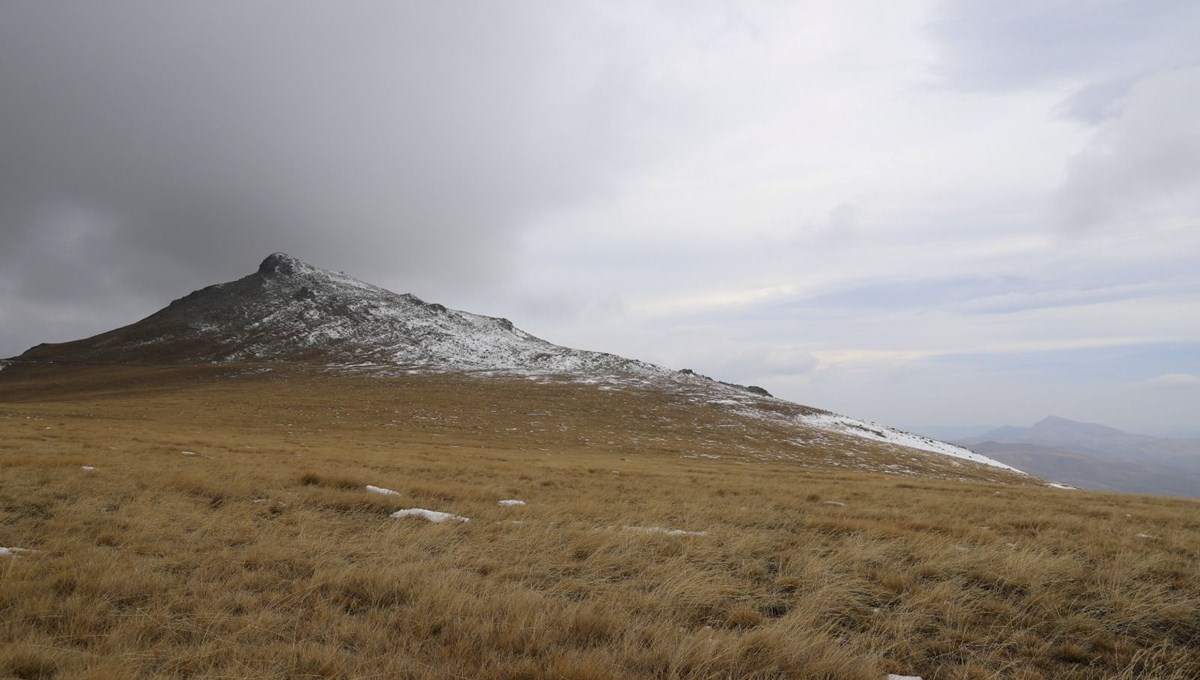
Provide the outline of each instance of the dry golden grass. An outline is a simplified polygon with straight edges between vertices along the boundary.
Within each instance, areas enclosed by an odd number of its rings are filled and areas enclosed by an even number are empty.
[[[814,678],[879,680],[887,672],[947,678],[1198,678],[1200,670],[1200,504],[1189,501],[1054,490],[1019,481],[1005,484],[880,475],[828,467],[820,447],[790,450],[791,459],[756,455],[748,440],[770,447],[771,425],[730,430],[711,409],[639,390],[602,391],[590,386],[448,376],[355,379],[299,371],[240,374],[224,369],[94,369],[7,371],[0,375],[0,545],[32,550],[0,559],[0,678]],[[468,523],[389,518],[390,512],[412,506],[470,516]],[[397,490],[400,497],[366,493],[367,484]],[[528,501],[524,507],[500,507],[505,497]],[[862,453],[886,463],[890,449]],[[994,474],[960,469],[958,476]]]

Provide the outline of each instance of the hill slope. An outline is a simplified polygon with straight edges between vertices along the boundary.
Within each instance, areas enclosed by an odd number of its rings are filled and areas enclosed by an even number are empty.
[[[410,294],[397,294],[344,275],[324,270],[279,252],[266,258],[255,273],[232,282],[210,286],[175,301],[162,310],[134,324],[75,342],[38,345],[10,361],[17,366],[56,364],[147,365],[264,363],[270,365],[305,363],[347,373],[392,376],[414,371],[439,371],[496,373],[587,384],[602,390],[651,389],[689,403],[709,405],[729,419],[727,427],[763,432],[745,452],[754,457],[798,458],[797,450],[819,443],[830,453],[824,464],[907,475],[928,474],[946,478],[993,478],[1020,473],[1014,468],[958,446],[774,398],[764,390],[715,381],[688,370],[674,371],[634,359],[554,345],[517,328],[506,319],[477,315],[425,302]]]
[[[954,459],[814,430],[806,431],[653,386],[605,387],[569,376],[529,377],[442,371],[363,376],[312,363],[145,366],[18,365],[0,373],[0,548],[0,663],[0,678],[313,678],[702,680],[716,678],[883,680],[888,673],[926,678],[1131,679],[1193,680],[1200,675],[1200,527],[1196,502],[1049,489],[1033,480],[963,463],[957,473],[1006,482],[932,480],[929,465]],[[920,475],[896,476],[858,470],[904,464]]]

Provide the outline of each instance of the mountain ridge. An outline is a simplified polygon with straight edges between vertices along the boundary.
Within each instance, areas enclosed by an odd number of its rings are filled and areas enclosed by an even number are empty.
[[[602,390],[648,385],[692,402],[715,406],[740,417],[753,419],[808,441],[821,441],[832,434],[838,442],[864,441],[941,455],[1022,474],[1015,468],[955,445],[775,398],[760,387],[738,385],[708,378],[689,369],[675,370],[615,355],[560,346],[524,332],[507,319],[479,315],[424,301],[411,294],[398,294],[340,273],[321,269],[281,252],[266,257],[255,272],[234,281],[204,287],[180,298],[138,322],[87,338],[65,343],[37,345],[7,362],[11,364],[81,363],[146,365],[257,362],[308,362],[339,372],[386,374],[409,371],[499,372],[537,379],[562,375],[573,381],[600,384]],[[852,457],[861,444],[845,444],[844,452]],[[897,462],[892,471],[901,472],[909,467]]]
[[[958,443],[1036,475],[1061,481],[1084,488],[1098,490],[1200,497],[1200,439],[1163,438],[1130,433],[1106,425],[1074,421],[1055,416],[1050,416],[1028,427],[1004,426],[974,437],[959,439]]]
[[[971,444],[988,442],[1033,444],[1043,446],[1063,446],[1100,455],[1135,457],[1140,454],[1174,454],[1178,445],[1200,445],[1200,440],[1158,437],[1132,433],[1101,424],[1076,421],[1056,416],[1049,416],[1028,427],[1004,426],[973,437],[961,438],[959,442]]]
[[[557,371],[616,369],[635,372],[655,372],[658,367],[636,360],[555,345],[517,328],[507,319],[474,314],[427,302],[410,293],[398,294],[343,274],[321,269],[281,252],[264,258],[256,272],[236,280],[204,287],[171,302],[167,307],[135,323],[81,340],[36,346],[9,361],[107,362],[126,363],[160,362],[179,363],[313,359],[409,366],[447,365],[459,368],[518,369]]]
[[[243,361],[316,360],[339,363],[349,368],[394,367],[442,368],[526,373],[615,372],[644,376],[695,378],[771,398],[766,389],[717,380],[688,369],[678,371],[604,352],[576,349],[548,342],[517,327],[509,319],[476,314],[425,301],[410,293],[399,294],[341,273],[319,268],[278,251],[265,258],[254,273],[236,280],[207,286],[172,301],[165,308],[135,323],[76,341],[37,345],[7,362],[114,363],[193,363]]]

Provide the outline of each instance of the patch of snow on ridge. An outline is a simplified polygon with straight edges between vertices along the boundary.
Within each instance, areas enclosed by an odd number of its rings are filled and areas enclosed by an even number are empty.
[[[410,508],[396,511],[389,516],[393,518],[416,517],[422,518],[435,523],[449,521],[468,522],[469,518],[464,517],[445,512],[434,511],[420,508]]]
[[[899,430],[831,413],[817,413],[797,417],[803,424],[816,428],[862,438],[964,459],[1021,474],[1025,473],[1008,465],[961,447]]]

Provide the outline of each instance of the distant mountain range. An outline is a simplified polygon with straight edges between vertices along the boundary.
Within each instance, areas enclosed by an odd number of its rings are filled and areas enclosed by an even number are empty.
[[[1196,497],[1200,497],[1200,439],[1172,439],[1133,434],[1103,425],[1073,421],[1057,417],[1049,417],[1029,427],[1002,427],[978,436],[961,439],[957,442],[989,457],[1012,465],[1035,475],[1087,489]]]

